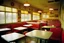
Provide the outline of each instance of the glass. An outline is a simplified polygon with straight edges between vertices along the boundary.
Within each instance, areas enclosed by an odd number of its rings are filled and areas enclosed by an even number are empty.
[[[24,21],[25,17],[24,18],[24,14],[21,14],[21,21]]]
[[[10,13],[6,12],[6,23],[12,23],[12,13]]]
[[[12,12],[17,12],[17,9],[16,8],[12,8]]]
[[[6,11],[11,11],[13,10],[9,7],[6,7]]]
[[[0,12],[0,24],[4,24],[5,22],[5,13],[4,12]]]
[[[16,16],[18,16],[17,13],[13,13],[12,19],[14,20],[11,21],[16,22],[17,22],[18,17]]]
[[[5,7],[4,6],[0,6],[0,11],[5,11]]]

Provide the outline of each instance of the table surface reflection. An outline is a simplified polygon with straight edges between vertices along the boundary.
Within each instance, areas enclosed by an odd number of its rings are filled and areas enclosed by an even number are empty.
[[[45,39],[49,39],[52,34],[52,32],[48,31],[36,30],[34,30],[25,34],[27,35],[25,36],[34,37]]]
[[[0,28],[0,31],[5,31],[12,30],[10,28]]]
[[[25,35],[17,33],[14,32],[14,33],[7,34],[3,35],[1,35],[2,38],[8,42],[16,40],[25,36]]]
[[[28,28],[26,27],[17,27],[13,29],[17,30],[23,30]]]

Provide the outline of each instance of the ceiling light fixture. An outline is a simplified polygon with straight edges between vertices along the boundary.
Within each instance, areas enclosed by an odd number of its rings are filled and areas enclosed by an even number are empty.
[[[53,8],[49,8],[49,10],[55,10]]]
[[[30,4],[26,1],[24,4],[24,6],[30,6]]]
[[[43,12],[39,10],[38,13],[42,13]]]

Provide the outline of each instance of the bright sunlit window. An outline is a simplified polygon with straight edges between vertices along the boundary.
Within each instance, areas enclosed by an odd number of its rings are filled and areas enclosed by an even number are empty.
[[[40,14],[38,13],[33,12],[33,20],[39,20],[40,18]]]
[[[12,8],[12,12],[17,12],[17,9],[16,8]]]
[[[31,14],[28,13],[28,11],[25,11],[21,10],[21,21],[30,21],[31,19]]]
[[[4,12],[0,12],[0,24],[4,24],[5,22],[5,13]]]
[[[31,19],[31,14],[21,14],[21,21],[30,21]]]
[[[0,6],[0,11],[5,11],[5,7],[4,6]]]
[[[18,21],[18,19],[17,15],[18,17],[17,13],[11,13],[13,14],[12,17],[13,20],[11,21],[16,22]]]
[[[11,7],[6,7],[6,11],[12,11]]]
[[[6,23],[12,23],[12,13],[10,13],[6,12]]]
[[[43,15],[42,13],[42,18],[49,18],[49,14],[48,16],[45,12]]]
[[[18,18],[17,15],[18,17],[17,13],[17,9],[15,8],[8,7],[4,6],[0,6],[0,24],[11,23],[17,22],[19,20],[17,20]]]

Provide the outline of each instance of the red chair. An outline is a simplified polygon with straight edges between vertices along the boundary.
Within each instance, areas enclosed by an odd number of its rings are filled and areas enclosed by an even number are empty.
[[[56,41],[61,42],[61,41],[62,29],[60,28],[51,28],[50,31],[53,32],[52,36],[49,38]]]
[[[64,30],[62,33],[62,43],[64,43]]]

